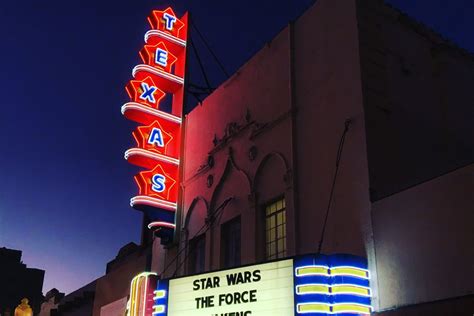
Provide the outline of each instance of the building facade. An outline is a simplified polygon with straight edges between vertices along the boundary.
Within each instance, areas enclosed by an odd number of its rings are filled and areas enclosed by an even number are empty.
[[[184,175],[182,187],[183,200],[175,245],[164,247],[155,241],[151,270],[164,277],[186,275],[256,263],[308,253],[346,253],[368,258],[371,275],[372,303],[375,312],[390,315],[413,315],[421,310],[432,315],[472,313],[474,301],[473,294],[474,187],[473,94],[470,87],[474,86],[474,57],[382,1],[319,0],[300,17],[283,30],[229,79],[186,116],[184,123]],[[459,273],[450,273],[454,265]]]
[[[150,253],[137,259],[138,265],[162,280],[263,263],[310,254],[345,254],[367,259],[370,275],[370,293],[373,313],[383,315],[470,315],[474,309],[474,247],[474,160],[473,117],[474,56],[379,0],[318,0],[295,21],[290,23],[229,79],[184,117],[182,122],[181,181],[175,234],[171,244],[157,238],[152,242]],[[111,315],[138,304],[125,294],[143,286],[129,275],[136,267],[122,274],[117,264],[116,275],[95,293],[94,315]],[[146,247],[150,239],[144,238],[141,247]],[[139,275],[146,279],[149,273]]]

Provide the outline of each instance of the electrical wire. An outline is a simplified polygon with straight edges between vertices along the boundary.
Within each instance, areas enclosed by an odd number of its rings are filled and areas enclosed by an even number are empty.
[[[199,30],[191,16],[191,24],[200,38],[203,42],[208,50],[211,54],[216,62],[219,66],[223,73],[225,74],[226,78],[226,79],[230,77],[228,73],[223,65],[220,61],[216,54],[215,54],[206,40],[202,34]]]
[[[212,89],[208,78],[204,67],[199,54],[193,40],[192,41],[192,37],[190,37],[190,43],[194,53],[196,57],[202,74],[207,85],[207,89],[212,92],[213,89]]]
[[[214,223],[214,219],[216,219],[219,215],[219,220],[223,213],[223,211],[225,207],[233,198],[231,197],[227,199],[213,212],[213,214],[209,222],[207,224],[206,222],[207,227],[205,231],[202,233],[204,234],[211,228],[213,223]],[[182,261],[177,266],[172,276],[173,277],[175,277],[177,273],[183,264],[187,261],[188,255],[189,255],[197,248],[191,248],[189,252],[186,253]],[[197,232],[193,237],[193,238],[197,236]],[[184,248],[186,249],[188,245],[187,244]]]
[[[220,206],[216,208],[212,214],[210,215],[211,221],[206,222],[195,234],[191,239],[194,238],[200,234],[201,234],[202,230],[206,228],[211,223],[213,218],[222,210],[223,210],[226,205],[233,199],[233,197],[229,197],[231,198],[226,199]],[[160,276],[164,275],[164,274],[173,264],[179,257],[183,252],[187,250],[187,243],[175,256],[168,264],[163,270],[160,274]],[[173,274],[174,275],[178,269],[181,265],[179,265]],[[209,228],[209,227],[204,232],[205,234]],[[187,257],[186,255],[184,259],[188,258]]]
[[[328,218],[336,184],[337,176],[339,168],[343,150],[346,135],[352,122],[350,119],[347,119],[344,124],[344,130],[340,140],[337,152],[336,161],[336,165],[335,172],[333,178],[330,194],[322,230],[321,235],[318,246],[317,254],[319,255],[321,252],[324,240],[325,232],[327,224]]]

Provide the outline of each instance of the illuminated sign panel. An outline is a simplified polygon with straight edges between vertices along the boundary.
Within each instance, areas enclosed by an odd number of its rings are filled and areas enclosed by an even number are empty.
[[[366,259],[351,255],[337,254],[335,255],[306,255],[279,261],[171,279],[154,280],[156,285],[153,298],[144,294],[135,297],[142,297],[146,302],[129,306],[152,306],[153,312],[145,315],[176,316],[252,316],[327,315],[371,315],[371,302],[370,277]],[[134,316],[138,314],[128,314]]]
[[[138,187],[138,195],[131,199],[131,206],[146,213],[154,221],[148,226],[157,232],[157,236],[162,237],[165,241],[169,241],[175,228],[175,216],[179,193],[179,174],[180,160],[181,128],[184,97],[184,80],[186,60],[186,44],[188,28],[188,15],[178,18],[171,8],[164,10],[156,10],[147,18],[152,28],[145,35],[145,44],[139,53],[141,59],[143,63],[136,66],[132,72],[133,78],[125,88],[131,101],[122,106],[122,113],[125,117],[142,125],[137,127],[133,133],[137,146],[126,151],[125,158],[131,163],[145,169],[134,176]],[[172,103],[164,107],[164,101],[169,101]],[[168,112],[163,108],[172,108]]]
[[[152,315],[153,311],[153,305],[154,290],[156,287],[157,278],[156,280],[156,274],[147,272],[143,272],[132,279],[130,286],[130,298],[127,304],[127,315],[134,315],[139,316]]]
[[[204,275],[180,278],[169,281],[168,315],[179,316],[193,315],[198,316],[205,316],[227,314],[242,315],[283,316],[292,315],[294,310],[293,260],[286,260],[241,268],[211,273]]]

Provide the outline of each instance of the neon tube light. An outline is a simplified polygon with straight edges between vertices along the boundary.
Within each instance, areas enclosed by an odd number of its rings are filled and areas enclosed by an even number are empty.
[[[167,201],[160,199],[147,196],[135,196],[130,200],[130,204],[133,208],[136,205],[146,205],[154,207],[168,209],[166,210],[176,211],[177,207],[177,204],[172,202]]]
[[[155,296],[154,297],[153,299],[156,300],[161,299],[165,297],[166,297],[166,291],[164,290],[156,290],[153,292]],[[167,224],[169,224],[168,222]]]
[[[162,221],[158,222],[153,222],[147,225],[149,226],[147,226],[149,229],[163,227],[167,228],[171,228],[173,229],[177,226],[174,224],[166,222],[161,222]],[[155,296],[154,299],[159,299],[160,297]]]
[[[330,272],[331,275],[336,276],[352,276],[365,279],[370,279],[369,271],[365,269],[357,268],[359,267],[347,266],[338,266],[336,267],[331,267]]]
[[[316,313],[330,314],[351,313],[369,315],[372,310],[371,306],[363,304],[355,303],[339,303],[333,304],[318,302],[310,302],[304,303],[297,304],[297,314]]]
[[[128,102],[123,105],[121,109],[121,112],[124,116],[127,110],[137,110],[153,116],[167,120],[172,122],[181,124],[182,123],[182,119],[178,117],[168,113],[148,107],[135,102]]]
[[[183,40],[169,34],[165,32],[158,30],[151,30],[147,31],[144,37],[145,42],[148,43],[149,39],[152,37],[159,37],[164,38],[170,41],[171,42],[181,46],[186,47],[187,43]]]
[[[308,284],[296,285],[296,294],[299,295],[320,294],[327,295],[339,295],[343,294],[361,296],[367,297],[371,297],[370,290],[368,287],[361,286],[350,284],[338,284],[334,285],[322,284],[315,284],[312,283]]]
[[[176,165],[179,165],[179,160],[174,158],[169,157],[164,155],[152,152],[144,149],[138,148],[132,148],[128,150],[127,150],[124,155],[125,160],[128,160],[130,156],[143,156],[154,160],[166,162]]]
[[[165,313],[166,308],[165,305],[155,305],[153,306],[154,312],[153,310],[152,315],[162,314]]]
[[[134,67],[132,72],[132,76],[135,78],[137,73],[141,71],[147,72],[164,78],[179,84],[182,85],[184,84],[184,79],[180,77],[166,72],[162,70],[148,65],[142,64]]]
[[[305,266],[297,267],[295,270],[295,275],[298,277],[306,276],[317,275],[329,276],[329,268],[328,266],[316,265],[307,265],[309,266]]]

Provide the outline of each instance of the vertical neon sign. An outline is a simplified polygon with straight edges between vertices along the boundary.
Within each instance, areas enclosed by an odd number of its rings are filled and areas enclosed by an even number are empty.
[[[122,113],[126,118],[141,124],[132,134],[137,146],[126,151],[125,159],[131,163],[145,169],[134,177],[138,187],[138,194],[131,199],[131,207],[144,212],[154,221],[147,226],[166,242],[172,237],[175,227],[175,216],[177,209],[179,190],[179,180],[181,129],[185,89],[184,85],[186,61],[186,53],[188,25],[188,12],[179,19],[170,7],[162,11],[154,10],[148,18],[151,29],[145,35],[145,44],[139,54],[143,63],[134,67],[132,74],[134,79],[129,82],[125,88],[131,100],[122,106]],[[171,110],[165,110],[165,101],[171,100]]]

